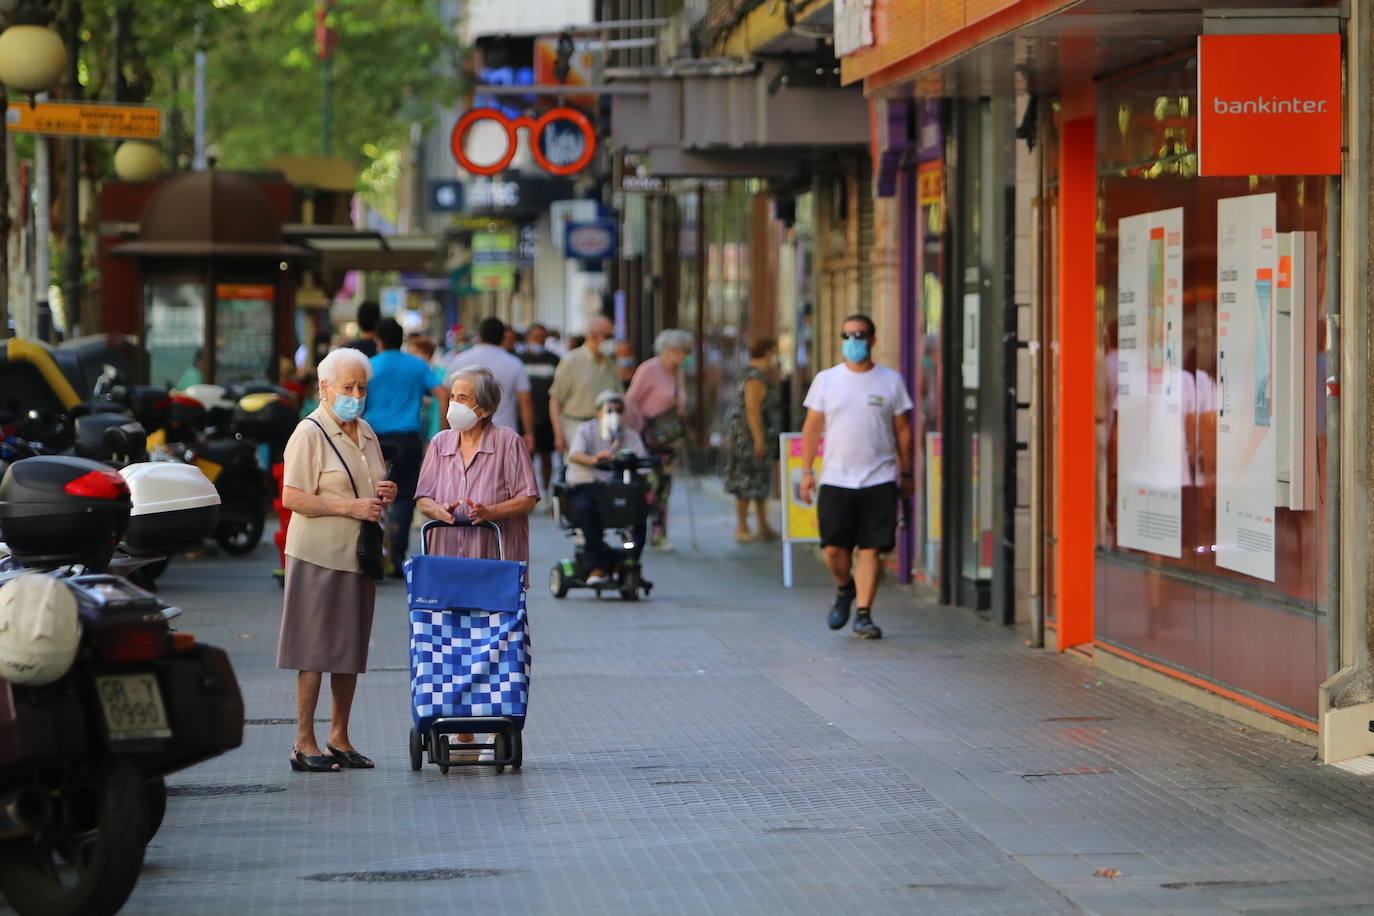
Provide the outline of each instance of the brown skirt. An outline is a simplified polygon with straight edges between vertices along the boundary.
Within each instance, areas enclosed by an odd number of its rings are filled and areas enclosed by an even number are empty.
[[[376,583],[364,575],[321,567],[289,555],[286,559],[284,603],[277,661],[278,668],[306,671],[351,674],[365,672],[372,626]]]

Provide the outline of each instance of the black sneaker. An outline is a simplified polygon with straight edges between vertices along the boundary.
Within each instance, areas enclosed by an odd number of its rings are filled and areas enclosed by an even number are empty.
[[[861,612],[856,615],[852,630],[855,636],[862,639],[882,639],[882,629],[874,624],[869,613]]]
[[[838,589],[833,605],[828,615],[827,622],[830,629],[835,630],[843,628],[849,619],[852,605],[856,594],[854,583],[851,581],[849,585]]]

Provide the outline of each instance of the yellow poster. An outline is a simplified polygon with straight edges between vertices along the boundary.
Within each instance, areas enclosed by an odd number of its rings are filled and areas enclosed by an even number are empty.
[[[808,505],[801,501],[800,489],[803,469],[802,456],[802,433],[783,433],[781,437],[781,453],[783,457],[783,485],[784,537],[789,541],[820,541],[815,501]],[[822,440],[817,456],[819,460],[823,454],[824,445]],[[819,478],[819,461],[815,469]]]

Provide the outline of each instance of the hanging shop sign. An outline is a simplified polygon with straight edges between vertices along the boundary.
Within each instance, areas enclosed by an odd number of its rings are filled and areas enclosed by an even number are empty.
[[[473,234],[471,244],[472,258],[471,287],[481,291],[510,291],[514,288],[517,248],[516,236],[510,232],[478,232]]]
[[[1216,565],[1271,582],[1275,581],[1275,531],[1277,452],[1274,431],[1274,377],[1275,283],[1279,268],[1275,193],[1219,200],[1217,209],[1217,278]]]
[[[599,219],[591,221],[569,221],[565,223],[564,243],[565,257],[592,260],[600,260],[614,257],[617,249],[617,225],[614,220]]]
[[[455,180],[430,180],[429,185],[429,200],[431,212],[457,212],[464,209],[465,199],[464,186],[462,182]]]
[[[1342,89],[1341,36],[1337,34],[1203,35],[1198,38],[1199,170],[1202,176],[1295,175],[1340,175],[1342,164]]]
[[[1118,323],[1116,359],[1117,451],[1117,538],[1120,546],[1176,558],[1182,555],[1182,492],[1185,456],[1182,354],[1183,208],[1175,208],[1120,219],[1118,234]]]
[[[474,108],[462,116],[451,134],[451,151],[458,164],[472,174],[490,176],[502,172],[510,165],[518,150],[518,130],[527,130],[531,153],[539,167],[549,174],[563,176],[575,174],[590,164],[596,153],[596,131],[587,116],[577,109],[565,106],[551,109],[536,119],[527,117],[511,118],[495,108]],[[466,154],[466,137],[471,129],[484,122],[493,123],[505,132],[505,150],[492,162],[484,164],[475,162]]]

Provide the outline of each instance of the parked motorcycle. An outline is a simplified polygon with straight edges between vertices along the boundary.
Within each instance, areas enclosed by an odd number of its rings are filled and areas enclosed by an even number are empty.
[[[243,703],[227,654],[169,626],[179,612],[126,580],[105,571],[121,540],[137,553],[181,549],[206,537],[218,519],[213,488],[190,468],[171,464],[140,464],[122,474],[87,458],[42,456],[13,462],[0,480],[0,532],[20,569],[0,573],[0,892],[22,916],[99,916],[116,912],[131,893],[142,866],[145,847],[160,825],[166,801],[165,775],[237,748],[242,742]],[[140,500],[131,500],[130,481]]]

